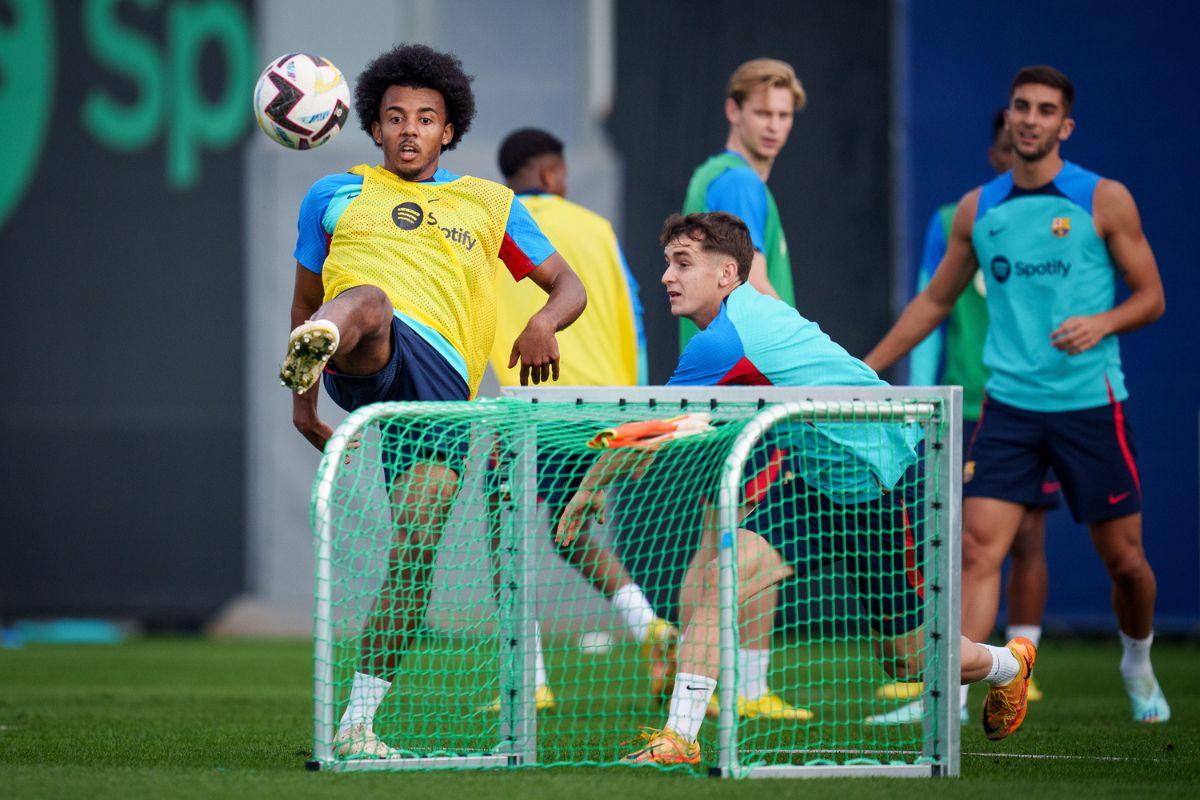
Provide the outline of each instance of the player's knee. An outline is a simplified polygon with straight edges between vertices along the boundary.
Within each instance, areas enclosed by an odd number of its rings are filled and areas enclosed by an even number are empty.
[[[391,301],[385,292],[377,286],[369,285],[361,285],[349,290],[346,294],[353,292],[356,315],[366,330],[382,330],[390,327],[393,316],[393,307]]]
[[[997,537],[984,527],[964,527],[963,535],[962,558],[963,571],[972,572],[985,571],[999,568],[1003,560],[1004,554],[995,544]]]
[[[1118,584],[1130,584],[1139,582],[1145,579],[1151,572],[1149,565],[1142,550],[1138,548],[1106,558],[1106,568],[1112,580]]]

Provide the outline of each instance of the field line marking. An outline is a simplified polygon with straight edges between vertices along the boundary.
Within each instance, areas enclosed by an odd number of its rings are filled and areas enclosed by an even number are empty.
[[[1032,754],[989,752],[961,752],[962,756],[1041,760],[1070,760],[1116,762],[1165,762],[1173,760],[1166,758],[1129,757],[1115,756],[1047,754]],[[769,754],[810,755],[830,754],[914,756],[921,754],[916,751],[842,748],[820,748],[812,750],[753,750],[747,749],[742,751],[748,754],[764,755]]]

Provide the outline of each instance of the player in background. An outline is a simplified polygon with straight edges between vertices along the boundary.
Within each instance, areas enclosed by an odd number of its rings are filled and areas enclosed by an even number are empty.
[[[724,110],[729,127],[724,151],[705,160],[693,173],[687,187],[682,214],[718,211],[730,213],[742,219],[749,228],[755,249],[750,281],[759,291],[795,306],[793,284],[788,249],[776,203],[767,183],[773,164],[788,140],[796,113],[805,107],[807,100],[805,91],[790,64],[776,59],[761,58],[742,63],[729,78]],[[680,347],[681,353],[698,328],[684,317],[680,322]]]
[[[774,438],[789,464],[782,474],[795,476],[774,481],[766,495],[745,517],[737,533],[737,591],[741,604],[774,587],[794,570],[831,557],[849,559],[848,573],[872,582],[860,589],[885,669],[897,677],[921,674],[923,651],[923,579],[916,565],[912,532],[901,492],[892,491],[918,459],[901,426],[824,425],[786,425]],[[854,358],[788,304],[760,293],[748,282],[753,250],[746,226],[729,214],[717,213],[669,217],[660,236],[668,264],[663,279],[673,315],[690,317],[702,331],[687,346],[668,385],[886,386],[866,364]],[[665,728],[644,734],[645,744],[625,758],[631,763],[698,764],[701,755],[697,736],[716,686],[719,669],[719,569],[715,546],[700,551],[685,582],[699,585],[701,591],[679,642],[679,667]],[[1010,735],[1024,720],[1026,688],[1036,656],[1035,647],[1022,638],[998,648],[964,639],[960,643],[963,682],[985,681],[991,685],[983,716],[989,739]],[[603,507],[596,496],[611,480],[630,474],[629,455],[613,450],[593,465],[560,522],[560,534],[568,541],[585,519]],[[715,544],[715,530],[705,534]]]
[[[558,252],[569,261],[588,293],[588,310],[557,338],[563,363],[558,382],[567,385],[623,386],[645,384],[645,342],[637,283],[629,270],[611,224],[601,216],[567,199],[567,167],[562,140],[543,130],[528,128],[509,133],[499,148],[498,161],[504,180]],[[667,652],[678,636],[674,626],[657,616],[651,604],[613,551],[583,532],[577,545],[559,552],[610,601],[635,641],[642,643],[642,655],[650,667],[652,696],[659,697],[667,687]],[[519,373],[508,366],[508,345],[543,301],[537,289],[496,274],[497,336],[489,361],[502,386],[517,385]],[[549,508],[549,519],[557,520],[583,474],[573,460],[539,463],[539,499]],[[537,641],[536,703],[539,711],[555,706],[546,672],[539,626]],[[485,708],[498,714],[501,705],[498,698]]]
[[[482,179],[456,175],[439,166],[441,154],[457,145],[469,127],[476,109],[469,79],[457,58],[420,45],[402,45],[380,55],[358,76],[354,101],[362,127],[382,151],[382,166],[361,165],[316,181],[300,206],[291,333],[280,379],[293,393],[293,424],[320,450],[333,432],[317,415],[318,381],[324,371],[324,386],[335,403],[349,411],[372,402],[398,400],[466,400],[475,395],[495,334],[494,274],[501,262],[513,280],[529,278],[548,295],[545,303],[528,321],[510,350],[510,364],[520,362],[522,380],[543,381],[560,374],[556,333],[578,317],[587,302],[583,286],[507,187]],[[373,718],[398,669],[401,655],[424,617],[437,544],[456,493],[463,453],[408,449],[388,456],[396,537],[386,578],[362,638],[363,656],[335,742],[337,755],[348,758],[386,758],[395,752],[373,734]]]
[[[946,322],[927,337],[911,352],[909,383],[916,386],[937,385],[959,385],[963,387],[963,441],[970,441],[981,414],[987,370],[982,361],[987,325],[987,313],[983,275],[978,272],[961,294]],[[1036,504],[1026,510],[1012,548],[1007,590],[1009,622],[1004,635],[1007,641],[1022,635],[1038,646],[1048,587],[1048,572],[1044,550],[1045,512],[1059,504],[1058,483],[1050,475],[1043,481],[1041,496]],[[918,293],[929,283],[946,250],[956,203],[947,203],[936,210],[928,224],[917,279]],[[994,172],[1001,175],[1012,168],[1013,147],[1005,125],[1005,109],[998,109],[993,116],[987,158]],[[922,713],[919,702],[868,718],[868,722],[881,725],[913,722]],[[880,699],[913,699],[923,694],[923,682],[896,682],[879,688],[877,695]],[[1043,697],[1032,679],[1027,698],[1032,702]],[[967,718],[965,695],[962,704],[964,722]]]
[[[788,140],[796,112],[806,107],[806,94],[790,63],[761,57],[741,64],[729,78],[724,110],[729,126],[725,149],[702,163],[691,176],[683,205],[683,214],[722,211],[740,218],[749,228],[754,250],[749,283],[764,294],[795,305],[789,253],[777,206],[767,183],[773,164]],[[744,667],[738,675],[747,675],[754,686],[765,686],[769,669],[774,610],[779,596],[770,591],[757,601],[761,604],[745,632],[739,657]],[[774,718],[805,718],[808,712],[790,709],[769,691],[764,696],[763,710]],[[680,316],[680,348],[682,353],[698,329],[686,316]]]
[[[865,361],[877,370],[894,363],[944,321],[978,269],[984,274],[989,322],[983,361],[990,371],[987,396],[966,457],[975,467],[964,474],[963,633],[985,639],[995,625],[1000,587],[1000,566],[1011,547],[1028,505],[1037,502],[1048,467],[1054,470],[1075,520],[1088,525],[1091,538],[1112,579],[1112,599],[1124,652],[1120,667],[1136,722],[1164,722],[1171,712],[1154,674],[1150,658],[1156,583],[1142,545],[1142,492],[1125,405],[1127,395],[1116,336],[1158,320],[1166,306],[1155,257],[1144,234],[1135,202],[1126,187],[1062,159],[1059,147],[1073,132],[1074,87],[1066,75],[1049,66],[1020,69],[1011,85],[1006,124],[1017,156],[1011,171],[964,195],[955,213],[946,252],[930,284],[911,303]],[[1118,274],[1130,289],[1130,297],[1114,306]]]

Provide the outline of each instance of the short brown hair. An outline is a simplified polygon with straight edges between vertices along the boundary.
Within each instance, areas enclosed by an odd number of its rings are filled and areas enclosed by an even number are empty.
[[[739,279],[743,283],[748,282],[754,253],[754,248],[747,225],[737,216],[724,212],[691,213],[685,216],[674,214],[667,218],[660,236],[660,245],[665,248],[670,242],[685,236],[701,244],[701,250],[729,256],[737,262]]]
[[[1060,90],[1063,98],[1064,115],[1069,115],[1073,105],[1074,95],[1074,86],[1068,77],[1062,72],[1055,68],[1045,65],[1033,65],[1022,68],[1015,76],[1010,87],[1010,101],[1017,88],[1024,85],[1033,84],[1043,85]]]
[[[803,109],[806,104],[806,94],[791,65],[781,60],[766,58],[759,58],[744,63],[737,68],[730,78],[726,95],[740,107],[748,96],[760,87],[783,88],[789,89],[793,95],[795,111]]]

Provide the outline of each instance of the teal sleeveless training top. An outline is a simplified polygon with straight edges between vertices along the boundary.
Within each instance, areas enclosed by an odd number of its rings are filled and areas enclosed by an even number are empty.
[[[1068,317],[1108,312],[1114,305],[1116,269],[1104,242],[1095,230],[1092,212],[1093,194],[1100,177],[1068,161],[1050,184],[1029,191],[1016,186],[1008,172],[982,187],[972,235],[973,246],[985,278],[989,325],[983,360],[992,373],[987,383],[987,394],[1006,404],[1031,411],[1058,412],[1101,406],[1127,398],[1116,335],[1107,336],[1089,351],[1073,356],[1052,346],[1049,335]]]

